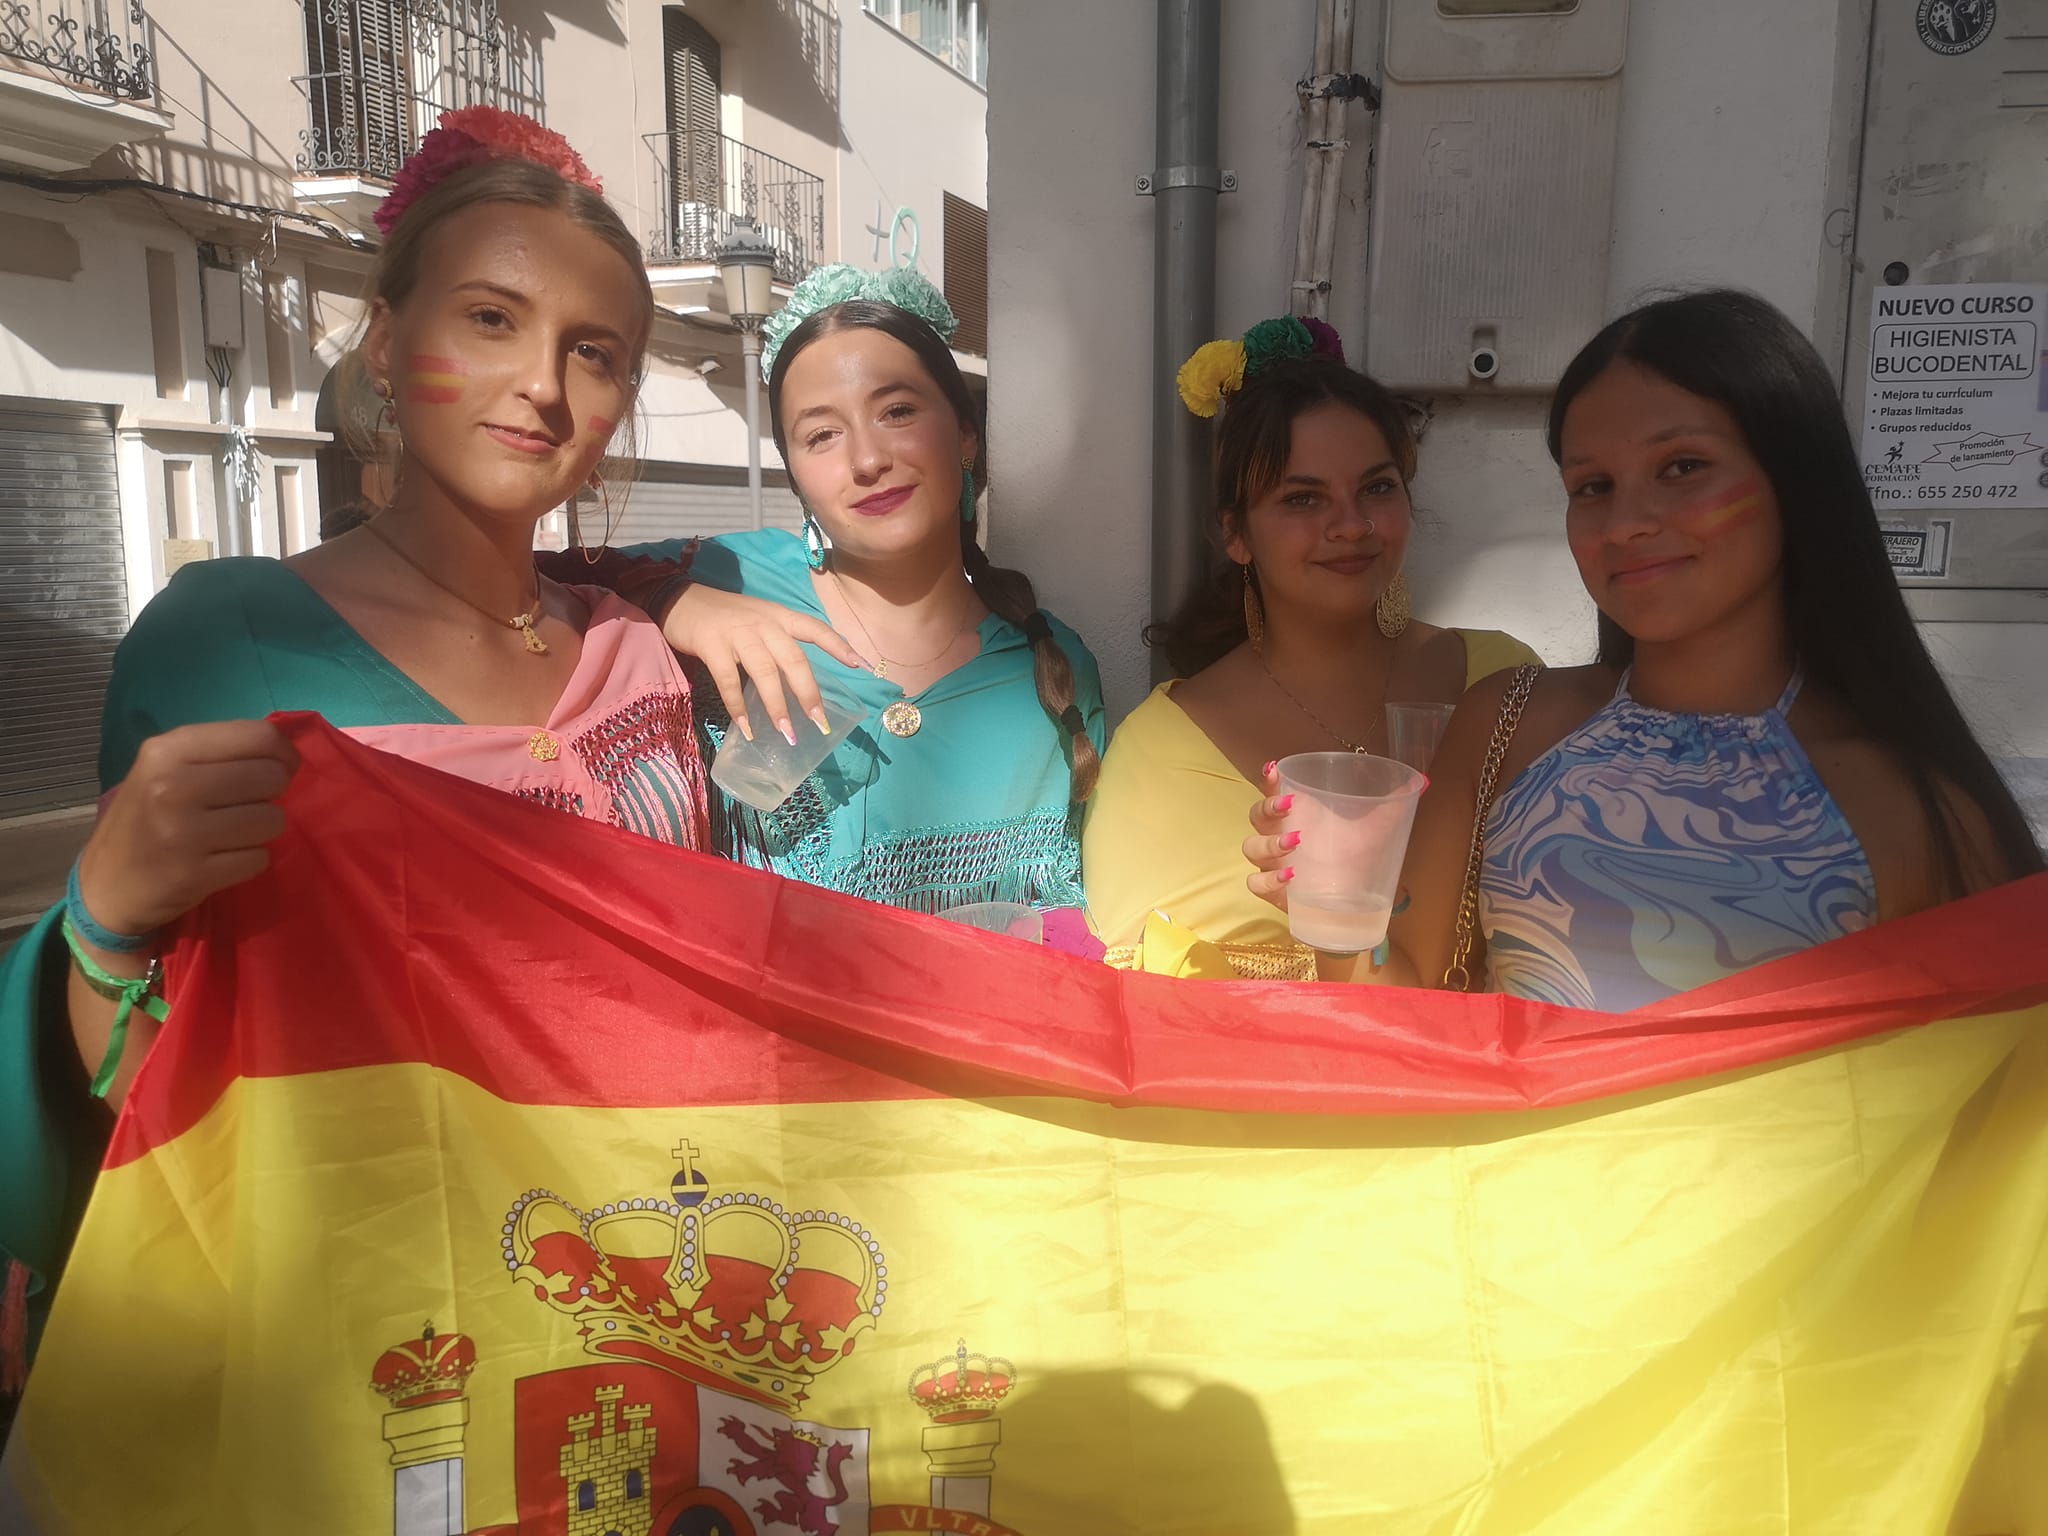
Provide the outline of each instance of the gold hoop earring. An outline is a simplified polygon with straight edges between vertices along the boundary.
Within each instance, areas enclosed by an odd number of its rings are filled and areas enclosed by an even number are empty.
[[[1243,610],[1247,637],[1256,653],[1261,647],[1265,632],[1265,616],[1263,606],[1254,582],[1252,564],[1248,561],[1241,568],[1243,576]]]
[[[1408,627],[1411,619],[1411,600],[1404,574],[1398,572],[1393,580],[1377,599],[1375,605],[1375,617],[1380,633],[1388,639],[1398,639]]]

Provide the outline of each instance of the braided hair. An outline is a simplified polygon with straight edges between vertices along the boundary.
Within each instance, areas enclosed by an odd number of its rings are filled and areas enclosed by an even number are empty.
[[[1065,742],[1071,773],[1071,800],[1077,804],[1090,797],[1099,775],[1100,758],[1078,703],[1073,665],[1038,604],[1031,580],[1020,570],[993,565],[977,538],[978,518],[961,520],[961,558],[965,573],[989,610],[1024,632],[1033,649],[1035,683],[1040,705]],[[816,340],[841,331],[866,329],[883,333],[909,348],[952,406],[963,430],[973,432],[977,447],[971,470],[978,486],[986,485],[986,442],[981,412],[948,346],[925,320],[890,303],[851,299],[816,312],[792,329],[777,353],[768,383],[769,411],[774,441],[786,464],[791,460],[779,407],[790,362]]]

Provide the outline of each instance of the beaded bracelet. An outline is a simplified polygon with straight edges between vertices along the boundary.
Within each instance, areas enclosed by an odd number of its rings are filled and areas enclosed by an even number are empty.
[[[133,954],[148,948],[155,940],[156,932],[134,935],[118,933],[104,927],[93,918],[83,899],[78,862],[74,862],[69,874],[65,907],[66,918],[79,937],[96,948],[108,953]]]
[[[87,950],[68,914],[61,925],[73,962],[93,992],[119,1004],[111,1026],[106,1050],[89,1089],[96,1100],[106,1098],[124,1056],[130,1015],[137,1006],[160,1023],[168,1019],[169,1005],[157,992],[162,978],[162,959],[153,958],[144,977],[116,977],[100,966]]]

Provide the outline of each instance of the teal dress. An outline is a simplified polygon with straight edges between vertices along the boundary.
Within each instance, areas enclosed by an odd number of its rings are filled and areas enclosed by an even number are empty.
[[[974,659],[912,697],[923,722],[914,736],[895,737],[881,727],[882,710],[905,697],[893,683],[836,663],[814,647],[805,647],[824,690],[836,700],[867,710],[868,717],[783,807],[765,815],[712,789],[712,833],[717,850],[740,862],[880,903],[927,912],[984,901],[1014,901],[1045,908],[1082,907],[1078,807],[1071,803],[1069,741],[1038,700],[1032,645],[1019,627],[991,614],[979,627],[980,650]],[[779,529],[702,540],[638,547],[627,555],[687,561],[691,581],[764,599],[824,620],[799,537]],[[1071,629],[1048,615],[1048,624],[1073,667],[1077,708],[1099,753],[1106,739],[1100,675],[1095,659]],[[700,684],[695,690],[709,757],[714,754],[729,724],[713,690]]]
[[[121,782],[147,738],[186,724],[264,717],[278,709],[315,710],[339,727],[459,722],[373,649],[301,579],[273,559],[224,559],[189,565],[147,606],[118,648],[103,711],[99,772],[103,791]],[[51,1278],[58,1272],[81,1217],[111,1128],[112,1114],[86,1092],[88,1075],[78,1059],[67,1022],[68,953],[60,931],[61,910],[52,910],[0,959],[0,1264],[17,1263],[29,1272],[28,1320],[30,1349],[47,1313]]]

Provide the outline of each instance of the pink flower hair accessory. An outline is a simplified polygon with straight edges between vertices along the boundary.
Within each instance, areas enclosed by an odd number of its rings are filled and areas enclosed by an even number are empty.
[[[563,137],[527,116],[488,106],[475,106],[441,112],[437,128],[428,133],[401,168],[391,190],[372,216],[379,230],[388,237],[411,204],[433,186],[456,171],[497,158],[521,158],[553,170],[565,179],[602,194],[602,182]]]

